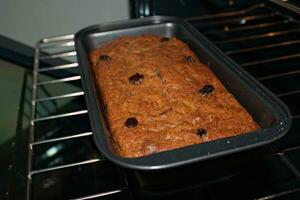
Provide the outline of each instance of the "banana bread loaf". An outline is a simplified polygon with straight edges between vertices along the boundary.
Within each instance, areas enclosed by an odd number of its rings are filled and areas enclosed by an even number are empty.
[[[142,36],[131,36],[121,37],[90,52],[90,61],[92,65],[95,78],[95,83],[101,94],[105,105],[111,133],[111,138],[117,154],[123,157],[139,157],[158,152],[232,136],[253,131],[259,128],[250,115],[226,89],[209,68],[201,62],[187,44],[175,38],[163,38],[153,35],[144,35]]]

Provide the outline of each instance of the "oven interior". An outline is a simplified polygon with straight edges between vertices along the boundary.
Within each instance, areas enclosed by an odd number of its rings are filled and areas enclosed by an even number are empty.
[[[6,199],[164,199],[168,198],[213,200],[218,199],[300,199],[300,105],[300,24],[296,0],[287,6],[284,2],[274,1],[240,1],[236,0],[220,1],[172,0],[158,1],[146,0],[142,1],[131,1],[132,17],[143,17],[153,15],[172,15],[186,18],[196,28],[232,59],[281,99],[289,108],[293,116],[293,126],[287,135],[275,143],[258,149],[199,164],[182,168],[165,173],[148,174],[125,170],[116,166],[104,158],[97,150],[93,141],[78,68],[74,46],[74,35],[44,38],[36,46],[33,70],[24,74],[16,139],[11,147],[13,151],[12,162],[8,169],[10,184],[6,194]]]

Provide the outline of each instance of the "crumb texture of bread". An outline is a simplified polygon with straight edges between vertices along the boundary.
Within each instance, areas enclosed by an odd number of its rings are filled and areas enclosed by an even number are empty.
[[[142,36],[128,36],[118,38],[91,51],[89,55],[95,78],[95,83],[101,94],[105,105],[112,138],[117,154],[123,157],[139,157],[154,153],[232,136],[257,130],[259,127],[248,113],[238,102],[230,92],[228,92],[211,70],[199,60],[194,52],[190,49],[188,45],[176,38],[163,38],[153,35],[144,35]]]

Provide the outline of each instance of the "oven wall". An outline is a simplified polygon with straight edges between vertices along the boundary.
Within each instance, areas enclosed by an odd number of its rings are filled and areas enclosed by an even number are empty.
[[[71,33],[73,33],[82,28],[92,24],[121,19],[125,19],[129,18],[129,0],[90,0],[86,1],[82,0],[65,0],[61,1],[57,0],[11,0],[7,1],[0,1],[0,34],[31,46],[34,46],[38,39],[49,36],[53,36]]]

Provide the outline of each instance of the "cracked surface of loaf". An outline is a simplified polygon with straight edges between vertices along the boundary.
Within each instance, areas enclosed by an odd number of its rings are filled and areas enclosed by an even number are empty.
[[[111,138],[117,154],[123,157],[139,157],[158,152],[232,136],[256,130],[258,126],[247,112],[225,88],[209,68],[201,62],[187,44],[175,38],[163,38],[153,35],[145,35],[143,36],[128,36],[118,38],[91,51],[89,55],[95,78],[95,83],[101,94],[107,111],[107,116],[111,133]]]

